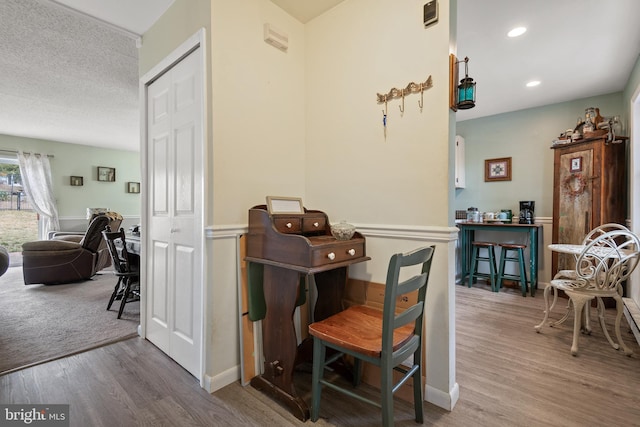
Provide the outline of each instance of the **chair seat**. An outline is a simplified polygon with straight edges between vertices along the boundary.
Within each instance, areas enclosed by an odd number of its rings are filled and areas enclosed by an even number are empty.
[[[559,290],[568,291],[588,291],[594,297],[602,297],[613,296],[619,293],[617,289],[608,289],[599,288],[595,282],[591,280],[570,279],[566,279],[554,279],[551,281],[551,285]]]
[[[380,357],[382,349],[382,311],[368,306],[357,305],[348,308],[322,321],[316,322],[309,326],[310,334],[321,339],[348,349],[374,357]],[[412,338],[414,325],[409,324],[395,330],[393,342],[393,350],[395,351]]]

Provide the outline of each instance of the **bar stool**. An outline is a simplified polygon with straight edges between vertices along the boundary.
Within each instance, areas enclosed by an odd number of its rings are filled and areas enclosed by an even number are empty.
[[[497,290],[499,291],[502,286],[503,279],[505,278],[519,281],[521,286],[522,296],[526,297],[527,289],[527,284],[526,271],[524,257],[524,250],[527,245],[519,244],[502,243],[498,245],[501,247],[500,266],[498,276]],[[505,265],[506,261],[518,263],[519,269],[519,274],[509,274],[505,273]],[[532,290],[532,296],[533,294],[533,288]]]
[[[472,244],[472,252],[471,265],[468,282],[468,287],[472,287],[475,278],[481,277],[482,278],[486,278],[490,280],[492,291],[496,292],[500,289],[497,286],[496,261],[495,254],[495,247],[497,244],[493,242],[473,241]],[[478,272],[478,264],[480,261],[489,262],[489,274]],[[482,257],[479,252],[482,248],[486,250],[486,255]]]

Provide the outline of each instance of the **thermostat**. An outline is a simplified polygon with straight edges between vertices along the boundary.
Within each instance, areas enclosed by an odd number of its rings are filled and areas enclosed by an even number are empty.
[[[435,24],[438,20],[438,4],[437,0],[433,0],[428,2],[424,6],[423,13],[423,17],[424,27],[426,28],[433,24]]]

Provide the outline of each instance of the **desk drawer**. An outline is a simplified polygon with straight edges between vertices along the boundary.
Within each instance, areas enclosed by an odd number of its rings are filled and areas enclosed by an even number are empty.
[[[303,233],[319,233],[324,232],[326,223],[326,217],[323,215],[306,215],[302,221],[302,227]]]
[[[273,220],[274,225],[278,232],[282,233],[291,234],[300,234],[302,230],[302,217],[278,217]]]
[[[312,266],[318,266],[346,261],[365,256],[364,242],[361,238],[356,240],[346,241],[331,246],[313,249],[311,255],[311,262]]]

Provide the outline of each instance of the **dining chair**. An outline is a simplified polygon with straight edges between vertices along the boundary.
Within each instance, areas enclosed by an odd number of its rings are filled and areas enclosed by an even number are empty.
[[[102,233],[114,266],[115,274],[118,278],[118,280],[111,295],[106,309],[109,310],[116,299],[121,300],[117,318],[121,318],[126,303],[140,298],[139,285],[139,272],[136,264],[131,262],[131,259],[126,247],[126,242],[124,229],[120,227],[119,231],[112,231],[108,225]],[[120,240],[120,245],[116,244],[116,240]]]
[[[607,223],[598,226],[591,230],[583,239],[582,243],[583,247],[588,245],[599,237],[613,231],[621,230],[629,232],[631,231],[624,225],[617,223]],[[554,275],[553,279],[576,279],[577,275],[575,269],[563,269],[565,270],[560,270]],[[588,304],[585,308],[583,325],[583,329],[589,334],[591,333],[589,318],[589,308]],[[553,325],[558,325],[566,321],[571,313],[571,301],[570,298],[567,304],[567,309],[564,316],[560,319],[554,322]],[[552,287],[553,295],[553,300],[549,308],[550,312],[553,310],[558,300],[558,290]],[[598,240],[599,244],[603,244],[607,239]],[[578,255],[574,255],[574,262],[577,261]]]
[[[382,426],[392,426],[394,422],[393,395],[409,378],[413,379],[413,396],[416,422],[423,423],[422,370],[423,319],[426,290],[435,246],[429,246],[403,254],[398,253],[392,256],[388,265],[383,310],[361,305],[355,305],[323,320],[309,325],[309,332],[313,338],[312,401],[311,420],[315,422],[319,417],[322,385],[364,402],[382,408]],[[353,387],[348,388],[324,379],[325,368],[345,355],[354,357],[354,386],[359,385],[363,361],[379,367],[381,380],[380,401],[374,401],[355,391]],[[404,309],[399,303],[411,293],[416,302]],[[394,384],[393,371],[401,372],[402,378]],[[410,278],[400,281],[401,270],[404,277],[413,274]],[[405,365],[409,360],[411,365]]]
[[[578,338],[583,321],[590,315],[586,305],[596,298],[599,322],[605,336],[613,348],[617,349],[621,347],[626,355],[631,355],[633,351],[625,345],[620,332],[620,325],[623,312],[622,285],[628,278],[637,266],[640,258],[640,238],[628,230],[618,229],[604,233],[600,233],[584,246],[576,260],[575,270],[572,274],[553,278],[544,293],[545,305],[544,317],[541,323],[535,326],[536,331],[540,332],[542,326],[547,322],[550,313],[549,296],[551,288],[564,291],[570,299],[574,314],[573,340],[571,348],[571,354],[576,356],[578,352]],[[610,297],[616,301],[616,316],[614,330],[616,335],[617,343],[612,340],[607,330],[604,317],[605,308],[601,298]],[[569,316],[565,315],[560,321],[550,323],[550,326],[555,326]]]

